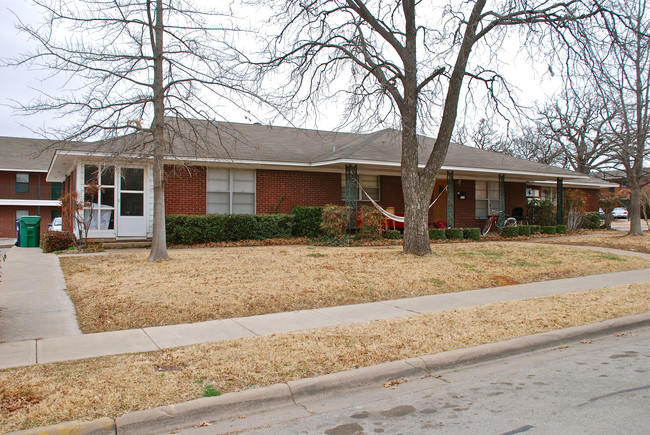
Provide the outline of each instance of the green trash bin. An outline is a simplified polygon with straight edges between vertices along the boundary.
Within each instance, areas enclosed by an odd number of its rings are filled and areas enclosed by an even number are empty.
[[[20,247],[39,247],[40,241],[40,228],[41,216],[22,216],[20,219]]]

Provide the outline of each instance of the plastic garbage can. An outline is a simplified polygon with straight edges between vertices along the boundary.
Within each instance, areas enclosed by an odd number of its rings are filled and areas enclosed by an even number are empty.
[[[39,247],[40,239],[40,228],[41,216],[22,216],[20,219],[20,247]]]

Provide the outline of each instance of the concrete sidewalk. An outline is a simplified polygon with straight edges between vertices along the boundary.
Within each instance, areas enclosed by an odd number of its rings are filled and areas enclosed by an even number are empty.
[[[253,336],[302,330],[420,314],[495,302],[552,295],[646,281],[650,280],[650,269],[631,271],[468,291],[362,304],[272,314],[195,323],[80,335],[75,331],[69,331],[64,336],[0,343],[0,369],[126,353],[144,352],[208,342],[214,342]],[[9,276],[4,286],[16,279],[15,273],[27,274],[30,265],[25,265],[22,271],[17,267]],[[627,255],[635,255],[650,259],[649,255],[598,248],[599,250]],[[57,259],[41,253],[44,258]],[[30,256],[26,261],[35,261]],[[39,269],[31,267],[33,272]],[[36,275],[43,275],[39,270]]]
[[[13,247],[5,252],[7,256],[0,270],[0,343],[13,342],[63,336],[81,335],[77,321],[74,307],[65,291],[65,281],[56,255],[43,253],[40,248],[25,248]]]

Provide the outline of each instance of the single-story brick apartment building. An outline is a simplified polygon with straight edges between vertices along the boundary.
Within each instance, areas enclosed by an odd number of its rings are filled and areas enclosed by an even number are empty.
[[[217,123],[179,121],[172,127],[166,159],[165,214],[258,213],[290,213],[293,207],[307,205],[346,204],[346,185],[355,186],[353,198],[347,197],[348,203],[369,204],[359,185],[383,208],[393,207],[398,215],[404,211],[400,174],[400,133],[390,129],[367,134],[332,132],[255,124]],[[587,192],[587,210],[598,211],[598,192],[614,184],[567,170],[461,145],[451,144],[434,189],[434,197],[439,197],[429,214],[429,223],[441,222],[454,227],[481,227],[492,210],[503,210],[508,215],[518,208],[526,209],[527,200],[532,198],[549,199],[555,202],[566,188],[579,188]],[[82,192],[89,183],[98,181],[101,188],[92,211],[93,217],[89,238],[142,239],[151,237],[153,225],[152,162],[134,145],[141,145],[142,139],[136,134],[113,140],[64,146],[54,152],[47,173],[47,182],[63,183],[63,192]],[[429,137],[420,137],[422,165],[435,141]],[[116,160],[112,157],[118,149],[122,158]]]

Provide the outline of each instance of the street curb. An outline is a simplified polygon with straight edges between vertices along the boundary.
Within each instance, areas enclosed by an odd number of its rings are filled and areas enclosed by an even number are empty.
[[[491,343],[367,367],[292,381],[240,392],[228,393],[218,397],[196,399],[191,401],[126,414],[114,420],[107,417],[87,422],[74,421],[16,432],[11,434],[30,435],[49,434],[53,435],[84,434],[103,435],[156,433],[199,424],[218,418],[223,420],[266,410],[271,410],[316,400],[325,396],[359,390],[371,384],[382,384],[396,379],[429,375],[438,370],[484,362],[537,350],[574,341],[650,325],[650,311],[642,314],[607,320],[590,324],[515,338],[501,342]]]

